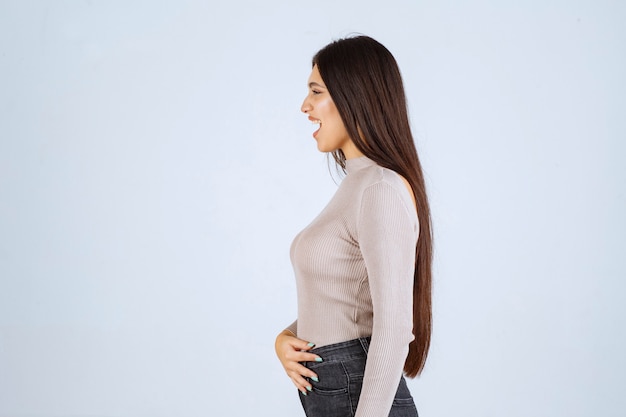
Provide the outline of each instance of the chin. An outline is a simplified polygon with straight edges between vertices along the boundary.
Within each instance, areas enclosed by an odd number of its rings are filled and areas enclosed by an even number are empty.
[[[318,141],[317,143],[317,147],[319,151],[325,153],[330,152],[325,146]]]
[[[335,151],[336,149],[320,147],[318,145],[318,150],[323,153],[329,153]]]
[[[337,148],[332,147],[325,144],[321,141],[318,140],[317,143],[317,147],[320,152],[327,153],[335,151]]]

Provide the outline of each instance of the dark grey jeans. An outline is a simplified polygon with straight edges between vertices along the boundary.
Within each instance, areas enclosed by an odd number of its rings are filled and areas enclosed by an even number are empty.
[[[318,374],[319,382],[309,380],[313,390],[305,396],[300,393],[300,399],[307,417],[352,417],[355,413],[361,391],[365,366],[370,342],[370,338],[362,338],[313,349],[311,351],[322,358],[324,362],[305,362],[304,365]],[[405,377],[401,377],[396,395],[388,417],[417,417],[418,415],[415,404],[406,384]]]

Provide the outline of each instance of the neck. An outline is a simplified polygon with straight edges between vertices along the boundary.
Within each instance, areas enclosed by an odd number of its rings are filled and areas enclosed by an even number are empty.
[[[357,171],[361,169],[370,166],[377,164],[372,160],[363,155],[359,156],[361,157],[357,157],[346,159],[345,164],[346,173],[349,174]]]
[[[341,149],[346,159],[347,160],[364,156],[362,152],[356,147],[352,141],[348,143],[343,147]]]

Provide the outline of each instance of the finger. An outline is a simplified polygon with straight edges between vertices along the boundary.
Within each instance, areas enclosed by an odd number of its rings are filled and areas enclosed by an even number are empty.
[[[315,347],[315,343],[300,339],[294,338],[294,339],[290,341],[291,346],[296,350],[307,351]]]
[[[313,371],[298,363],[293,363],[289,368],[287,372],[290,376],[299,375],[297,376],[307,377],[312,379],[317,382],[319,382],[317,374]]]
[[[299,362],[323,362],[323,359],[318,355],[312,353],[302,352],[289,352],[286,356],[287,359],[292,361]]]
[[[300,375],[296,374],[291,376],[292,381],[299,391],[301,391],[305,396],[308,392],[312,391],[312,384]]]

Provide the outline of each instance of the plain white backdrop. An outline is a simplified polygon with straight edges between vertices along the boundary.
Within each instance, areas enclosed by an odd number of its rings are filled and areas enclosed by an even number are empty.
[[[285,0],[217,2],[183,1],[0,1],[0,417],[303,416],[295,390],[273,355],[273,337],[296,317],[295,286],[287,252],[293,236],[317,214],[336,190],[324,156],[317,152],[311,133],[314,129],[299,110],[313,54],[331,40],[357,31],[377,38],[395,54],[404,75],[413,129],[427,178],[435,232],[434,334],[429,362],[421,378],[410,382],[421,416],[622,416],[626,405],[626,306],[626,193],[626,25],[626,5],[615,1],[344,1],[290,2]]]

